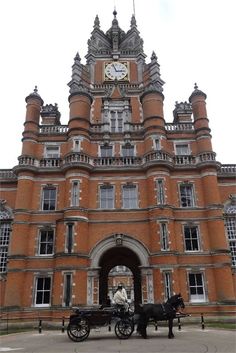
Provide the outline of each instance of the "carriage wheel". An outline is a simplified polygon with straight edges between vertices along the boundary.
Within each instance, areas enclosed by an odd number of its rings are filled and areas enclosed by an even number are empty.
[[[77,320],[74,320],[68,325],[67,330],[68,337],[72,340],[76,342],[79,342],[84,340],[88,337],[90,332],[90,328],[88,320],[84,319],[79,319],[81,320],[75,319]]]
[[[132,334],[134,329],[134,325],[132,321],[128,319],[122,319],[118,321],[115,326],[115,333],[118,338],[123,339],[128,339],[131,335]]]

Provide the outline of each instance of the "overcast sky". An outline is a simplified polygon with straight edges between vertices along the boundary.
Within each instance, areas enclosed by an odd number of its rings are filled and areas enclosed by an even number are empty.
[[[131,17],[133,12],[133,0],[39,0],[0,0],[0,41],[1,45],[0,68],[1,127],[0,132],[0,168],[10,169],[17,164],[17,158],[21,153],[21,137],[25,115],[25,97],[32,92],[36,84],[45,104],[58,103],[62,124],[68,124],[69,109],[68,102],[69,88],[67,84],[71,78],[71,68],[75,54],[78,50],[84,65],[87,51],[87,42],[93,29],[94,19],[98,13],[101,29],[105,32],[110,28],[113,17],[112,13],[115,4],[120,27],[126,32],[129,30]],[[236,115],[235,111],[236,73],[236,38],[236,0],[135,0],[135,12],[138,29],[144,41],[144,50],[147,56],[146,61],[149,62],[152,51],[156,52],[161,69],[161,77],[165,81],[164,92],[165,97],[164,110],[166,122],[172,122],[175,101],[187,101],[193,90],[195,81],[207,95],[207,110],[213,137],[213,148],[217,155],[217,160],[224,164],[236,163],[235,153],[236,147]]]

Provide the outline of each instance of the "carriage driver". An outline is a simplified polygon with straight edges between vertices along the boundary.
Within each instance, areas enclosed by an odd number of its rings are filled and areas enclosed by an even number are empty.
[[[125,288],[120,284],[119,284],[115,293],[113,299],[115,303],[115,304],[120,305],[124,307],[125,311],[128,311],[129,306],[127,302],[127,296]]]

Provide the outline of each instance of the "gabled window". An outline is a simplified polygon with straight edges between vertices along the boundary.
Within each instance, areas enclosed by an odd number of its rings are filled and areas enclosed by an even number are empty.
[[[198,251],[200,250],[199,239],[199,234],[198,227],[196,226],[186,226],[188,225],[184,226],[184,234],[185,250],[188,251]]]
[[[112,157],[113,151],[112,146],[106,145],[102,146],[100,146],[100,151],[101,157]]]
[[[184,184],[182,184],[179,186],[180,196],[180,203],[181,207],[194,207],[195,202],[194,201],[194,192],[193,185],[188,183]]]
[[[53,145],[46,145],[45,148],[45,158],[59,158],[60,156],[60,150],[59,146]]]
[[[78,206],[79,204],[79,181],[72,181],[71,192],[71,206]]]
[[[100,186],[100,208],[109,209],[113,209],[114,207],[114,187],[111,185],[104,185]]]
[[[177,144],[175,145],[176,155],[189,155],[190,153],[189,145],[187,144]]]
[[[40,231],[39,237],[38,254],[41,255],[49,255],[53,254],[54,250],[54,231],[51,229],[46,230],[42,229]]]
[[[137,189],[136,185],[132,185],[134,184],[130,185],[124,185],[123,188],[122,192],[123,202],[123,208],[129,209],[132,208],[137,208],[138,206],[137,193]]]
[[[161,249],[164,250],[169,250],[169,239],[167,225],[166,223],[160,223],[160,235]]]
[[[11,224],[8,222],[2,222],[4,223],[0,223],[0,273],[5,273],[7,270],[7,262],[8,250],[10,235],[11,228]]]
[[[204,285],[204,280],[203,273],[199,272],[200,273],[189,273],[188,276],[189,287],[190,299],[191,302],[204,302],[206,301],[206,297]]]
[[[159,179],[156,181],[157,193],[157,203],[161,205],[165,203],[165,199],[164,186],[164,181],[163,179]]]
[[[125,157],[133,157],[134,155],[134,146],[130,145],[132,144],[127,144],[123,146],[122,147],[122,156]]]
[[[44,187],[42,191],[42,210],[51,211],[56,209],[56,188],[54,187]]]
[[[48,306],[50,305],[51,297],[51,277],[43,277],[39,276],[41,277],[36,277],[35,297],[35,306]]]

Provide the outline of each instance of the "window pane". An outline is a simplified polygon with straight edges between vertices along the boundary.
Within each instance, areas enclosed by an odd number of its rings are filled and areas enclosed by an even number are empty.
[[[123,208],[137,208],[137,191],[136,186],[131,185],[129,186],[123,186]]]
[[[232,267],[236,267],[236,217],[233,216],[229,217],[227,215],[226,222],[226,227],[229,243],[229,245],[231,253],[232,263]]]
[[[56,198],[56,188],[44,188],[43,191],[43,196],[42,209],[45,210],[55,210]]]
[[[101,187],[100,188],[100,204],[101,208],[114,208],[114,193],[113,186],[103,186]]]
[[[7,262],[8,250],[10,235],[10,223],[4,223],[0,224],[0,273],[2,273],[6,272],[7,268]]]
[[[180,196],[181,206],[184,207],[190,207],[194,206],[193,189],[193,185],[180,185]]]
[[[158,179],[160,180],[157,180],[157,198],[158,204],[164,204],[165,200],[164,191],[164,181],[162,179]]]
[[[188,155],[189,153],[189,149],[188,144],[180,144],[176,145],[176,154],[179,155]]]
[[[112,146],[102,146],[100,147],[101,157],[112,157]]]

